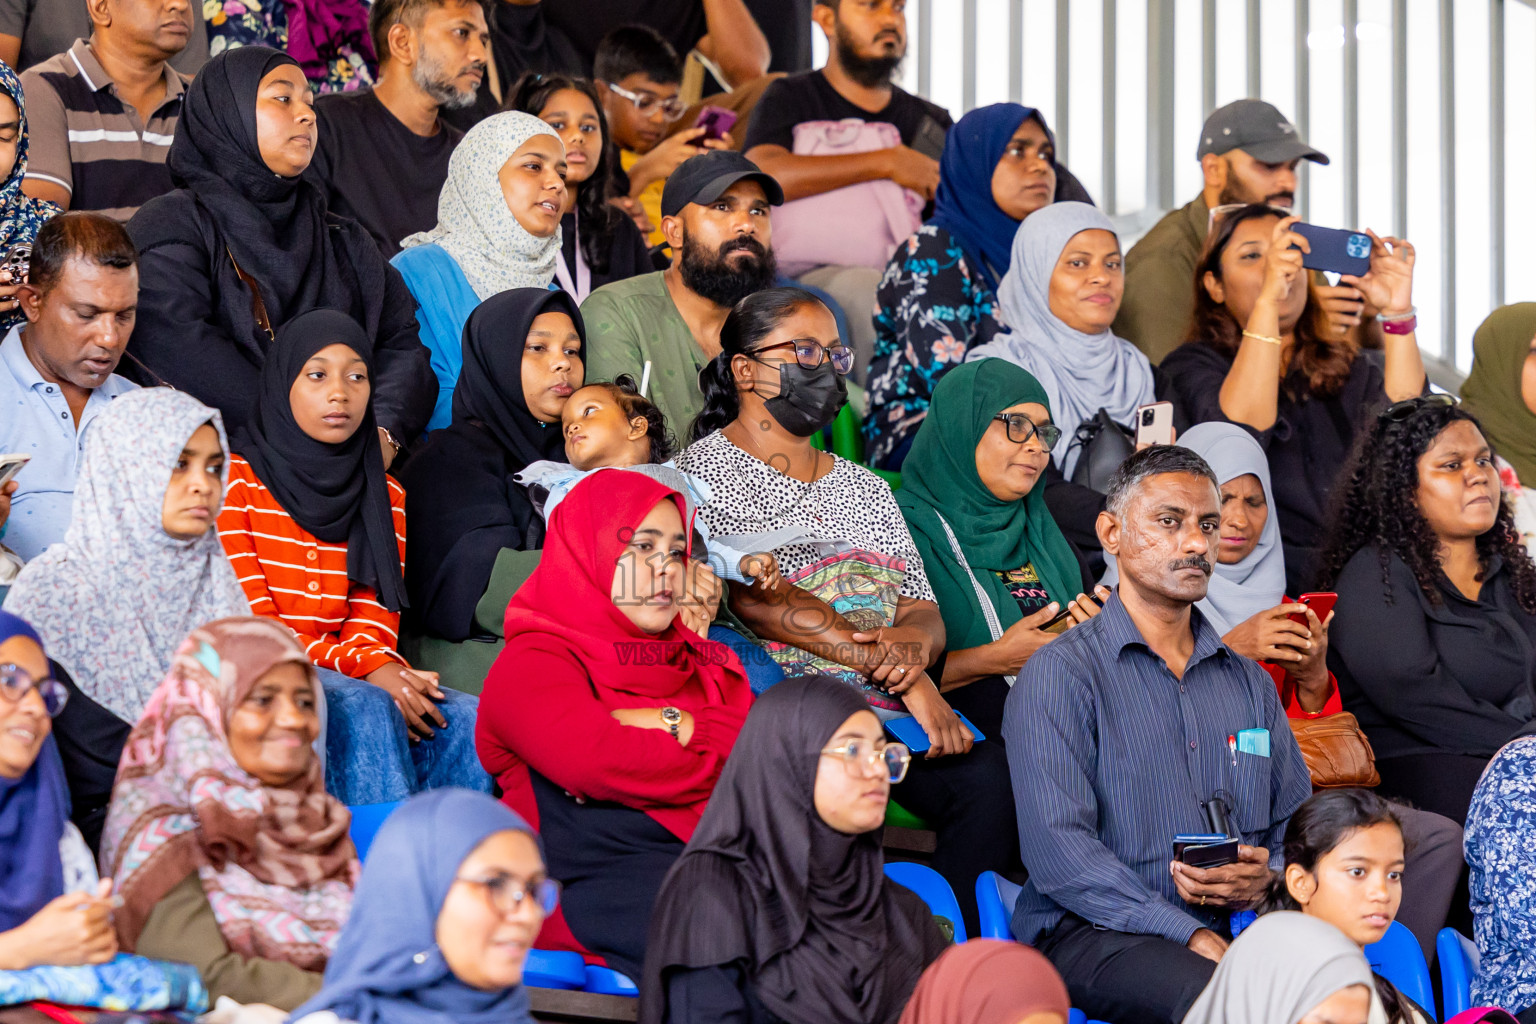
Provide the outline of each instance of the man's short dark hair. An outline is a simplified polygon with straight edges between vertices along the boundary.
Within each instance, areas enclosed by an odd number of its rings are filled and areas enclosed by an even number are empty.
[[[1119,518],[1130,500],[1148,477],[1165,474],[1186,474],[1207,477],[1218,490],[1220,483],[1206,461],[1192,450],[1176,445],[1153,445],[1126,458],[1111,477],[1107,490],[1107,512]]]
[[[658,84],[680,84],[682,79],[682,62],[673,46],[653,28],[641,25],[628,25],[611,30],[599,43],[594,56],[594,77],[609,83],[617,83],[627,76],[638,73]]]
[[[62,213],[46,222],[39,231],[34,241],[28,276],[28,284],[43,296],[59,281],[68,260],[81,259],[103,267],[124,270],[137,266],[138,254],[129,235],[121,223],[89,210]]]
[[[377,58],[382,63],[389,55],[388,33],[394,24],[403,23],[414,30],[419,28],[426,12],[434,8],[456,4],[481,6],[489,19],[490,13],[486,0],[374,0],[369,10],[369,32]]]

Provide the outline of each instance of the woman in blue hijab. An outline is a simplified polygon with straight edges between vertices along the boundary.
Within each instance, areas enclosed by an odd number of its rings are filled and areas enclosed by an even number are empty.
[[[300,1024],[342,1021],[363,1024],[530,1024],[533,1020],[521,981],[524,962],[546,916],[557,903],[559,886],[547,878],[543,857],[533,831],[519,816],[491,797],[471,790],[444,788],[417,795],[389,817],[371,847],[347,925],[328,964],[320,993],[290,1018]]]
[[[1013,103],[1000,103],[971,110],[949,131],[940,163],[941,177],[931,220],[894,252],[877,291],[874,356],[868,373],[868,410],[863,423],[868,465],[898,471],[930,403],[933,389],[944,373],[963,362],[968,351],[1008,327],[997,317],[996,290],[1009,267],[1012,241],[1020,223],[1030,214],[1056,201],[1092,201],[1072,173],[1055,162],[1055,140],[1039,111]]]

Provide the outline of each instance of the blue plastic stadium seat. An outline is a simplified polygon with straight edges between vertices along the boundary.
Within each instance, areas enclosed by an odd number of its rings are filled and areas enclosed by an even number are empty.
[[[1417,940],[1403,924],[1394,921],[1380,941],[1366,947],[1365,954],[1374,971],[1387,979],[1401,992],[1431,1014],[1436,1012],[1429,969]]]
[[[1068,1020],[1068,1024],[1087,1024],[1087,1019],[1083,1012],[1076,1009],[1071,1009],[1069,1015]]]
[[[1472,1007],[1471,984],[1479,969],[1480,953],[1474,942],[1454,929],[1446,927],[1437,934],[1437,959],[1440,969],[1444,1004],[1442,1018],[1448,1020]]]
[[[1012,940],[1011,920],[1015,904],[1022,888],[992,871],[986,871],[978,876],[975,888],[975,894],[978,906],[980,938]]]
[[[523,974],[523,983],[529,986],[548,989],[581,990],[585,984],[585,964],[581,955],[574,952],[531,949],[526,959]]]
[[[638,997],[638,988],[636,983],[627,976],[610,968],[585,965],[585,990],[594,993],[610,995]]]
[[[955,943],[961,943],[967,940],[963,916],[953,891],[945,879],[931,868],[921,864],[909,862],[888,862],[885,866],[885,873],[888,878],[912,891],[923,899],[935,916],[946,919],[952,924]]]
[[[386,819],[401,804],[397,802],[354,806],[349,808],[352,816],[349,831],[350,836],[354,843],[360,861],[365,860],[374,838]]]

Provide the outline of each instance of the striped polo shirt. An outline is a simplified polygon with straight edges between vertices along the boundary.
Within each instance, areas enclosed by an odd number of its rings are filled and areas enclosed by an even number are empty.
[[[173,190],[166,160],[189,77],[165,65],[166,96],[146,125],[135,108],[119,99],[116,88],[84,39],[78,39],[70,49],[35,66],[22,75],[29,132],[28,177],[70,189],[69,209],[97,211],[124,222],[147,200]]]

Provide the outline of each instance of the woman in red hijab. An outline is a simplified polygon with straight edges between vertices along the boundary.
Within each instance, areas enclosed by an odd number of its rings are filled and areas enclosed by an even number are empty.
[[[1070,1010],[1069,992],[1048,958],[1031,948],[1012,941],[974,940],[951,948],[927,967],[898,1024],[1066,1024]]]
[[[651,907],[662,880],[692,835],[748,711],[751,693],[741,664],[729,648],[694,634],[677,620],[691,532],[682,495],[640,473],[599,471],[575,487],[554,512],[539,566],[509,603],[505,625],[507,644],[485,681],[476,736],[480,759],[504,791],[503,801],[540,830],[551,876],[564,885],[560,909],[547,919],[537,947],[592,952],[634,979],[640,974]]]

